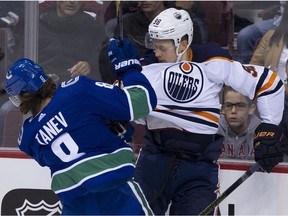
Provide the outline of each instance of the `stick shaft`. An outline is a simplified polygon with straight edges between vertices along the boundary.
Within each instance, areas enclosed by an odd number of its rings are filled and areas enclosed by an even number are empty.
[[[117,31],[118,45],[121,47],[123,44],[123,9],[121,0],[117,0],[116,3],[116,9],[117,25]],[[123,83],[121,78],[122,77],[118,75],[117,79],[118,81],[118,85],[122,90],[123,86]]]
[[[122,43],[123,35],[123,13],[122,4],[121,0],[117,0],[116,5],[116,9],[117,25],[117,36],[120,43]]]
[[[218,205],[231,193],[237,188],[247,179],[262,166],[259,165],[259,163],[256,163],[252,166],[239,178],[227,189],[216,199],[203,210],[199,215],[206,215],[208,214]]]

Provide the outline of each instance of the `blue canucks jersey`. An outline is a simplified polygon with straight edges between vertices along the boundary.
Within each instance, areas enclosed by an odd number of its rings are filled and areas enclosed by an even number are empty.
[[[85,195],[89,192],[98,192],[108,190],[125,182],[133,177],[134,173],[134,166],[135,158],[131,147],[124,142],[120,137],[111,132],[105,122],[106,119],[115,120],[134,120],[142,117],[150,113],[156,105],[156,96],[147,79],[139,72],[131,72],[124,74],[123,81],[125,86],[122,90],[119,87],[98,81],[92,80],[84,76],[76,77],[68,81],[62,83],[57,89],[53,97],[46,107],[34,117],[28,118],[24,123],[19,138],[19,148],[37,161],[42,166],[47,166],[51,169],[52,181],[52,190],[58,195],[61,200],[71,199],[77,196]]]

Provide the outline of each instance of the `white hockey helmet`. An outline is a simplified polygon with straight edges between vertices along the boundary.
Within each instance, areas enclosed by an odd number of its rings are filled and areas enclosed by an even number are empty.
[[[160,13],[159,15],[155,17],[153,21],[150,24],[148,29],[150,38],[155,39],[173,39],[175,45],[177,49],[176,51],[178,55],[182,55],[186,50],[182,53],[178,54],[178,50],[181,39],[183,36],[188,35],[188,40],[189,46],[192,42],[193,36],[193,23],[191,18],[188,12],[184,10],[178,10],[174,8],[168,8]]]

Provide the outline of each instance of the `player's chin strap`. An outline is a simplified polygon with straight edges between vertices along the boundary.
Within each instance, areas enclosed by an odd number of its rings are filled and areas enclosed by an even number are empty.
[[[17,107],[20,107],[21,101],[19,96],[18,95],[16,96],[9,96],[9,99],[12,103],[14,105]]]
[[[183,51],[180,53],[178,53],[179,45],[176,47],[176,52],[177,58],[176,62],[179,62],[184,53],[186,52],[189,47],[187,44],[187,46],[184,51]]]

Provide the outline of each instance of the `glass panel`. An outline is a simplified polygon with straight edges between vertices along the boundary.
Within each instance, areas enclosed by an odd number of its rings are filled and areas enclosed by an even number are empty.
[[[58,84],[72,76],[83,75],[110,83],[114,82],[116,78],[112,71],[107,54],[107,45],[111,37],[117,37],[123,33],[124,37],[129,38],[135,44],[140,58],[149,56],[148,63],[153,62],[155,56],[148,32],[148,26],[155,16],[166,7],[181,7],[189,12],[192,18],[194,25],[193,39],[192,44],[217,44],[229,52],[233,59],[245,64],[249,62],[260,40],[267,31],[274,28],[279,24],[280,8],[280,1],[162,1],[149,1],[145,2],[131,1],[122,1],[122,19],[117,20],[117,5],[115,1],[0,1],[0,47],[5,54],[5,58],[0,63],[0,147],[17,147],[17,137],[22,121],[22,117],[18,109],[13,106],[8,100],[8,96],[3,89],[6,71],[17,59],[25,57],[35,60],[42,66],[46,73],[55,78]],[[143,128],[136,126],[137,130],[134,140],[134,149],[137,154],[143,143]],[[256,29],[259,34],[245,35],[243,29],[247,26],[251,27],[254,23],[258,25]]]
[[[23,118],[19,111],[10,103],[7,95],[4,90],[5,79],[5,75],[8,69],[14,62],[18,57],[18,52],[23,52],[24,48],[24,44],[21,42],[24,36],[25,20],[25,1],[0,1],[0,46],[1,50],[5,53],[5,57],[0,62],[0,147],[5,147],[5,149],[11,148],[18,149],[17,139]]]

